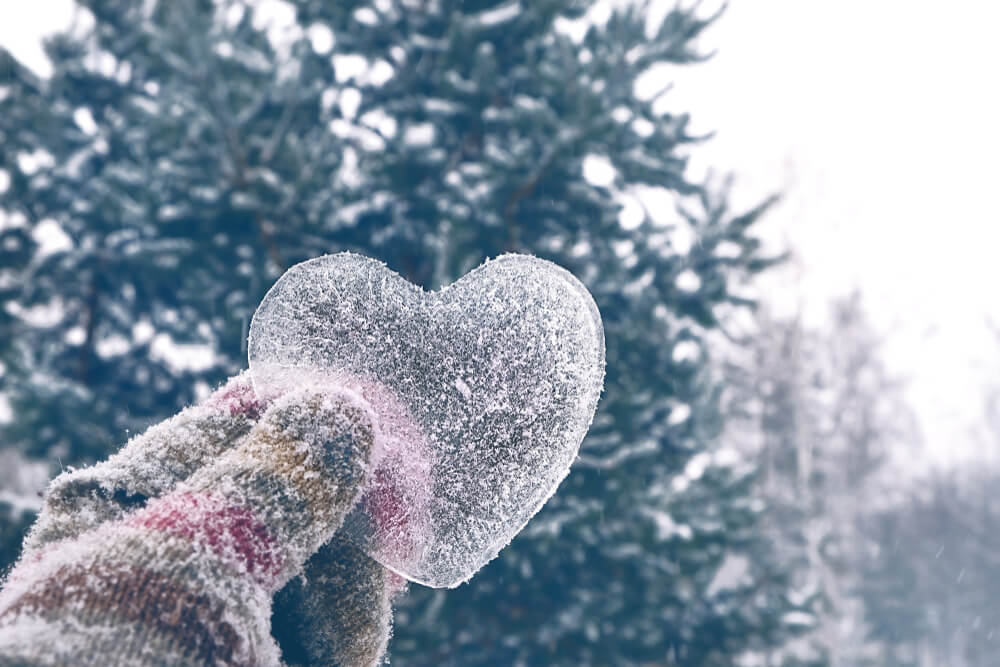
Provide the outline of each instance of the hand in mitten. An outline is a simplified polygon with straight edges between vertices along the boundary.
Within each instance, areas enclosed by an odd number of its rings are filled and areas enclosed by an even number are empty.
[[[86,468],[63,473],[51,482],[45,494],[42,511],[25,540],[23,557],[52,542],[76,536],[109,520],[119,518],[144,506],[150,500],[164,494],[231,447],[252,428],[264,406],[256,399],[248,372],[243,372],[230,380],[200,404],[189,407],[173,417],[153,426],[131,440],[118,452],[106,460]]]
[[[270,635],[271,599],[333,535],[357,497],[376,438],[375,421],[365,401],[352,392],[303,390],[276,399],[257,424],[251,424],[257,408],[244,378],[237,378],[203,405],[188,410],[149,431],[103,464],[55,480],[38,525],[28,540],[28,548],[0,596],[0,656],[17,664],[279,664],[278,649]],[[300,585],[294,602],[325,616],[305,622],[318,632],[304,656],[321,649],[323,659],[351,665],[377,662],[384,648],[388,625],[387,572],[339,540],[325,549],[329,569],[309,567],[312,581],[328,586],[318,597]],[[370,604],[363,615],[351,610]]]

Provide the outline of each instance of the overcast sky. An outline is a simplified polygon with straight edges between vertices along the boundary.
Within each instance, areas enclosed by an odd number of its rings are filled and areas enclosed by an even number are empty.
[[[985,383],[1000,383],[1000,342],[986,324],[989,317],[1000,326],[1000,260],[1000,199],[997,195],[1000,153],[1000,89],[996,68],[1000,61],[1000,3],[980,1],[870,0],[736,0],[706,35],[703,45],[718,52],[711,62],[676,74],[678,106],[691,108],[694,127],[718,132],[711,142],[694,154],[697,164],[731,168],[737,176],[737,198],[747,204],[775,189],[785,192],[785,201],[766,221],[772,236],[787,239],[802,260],[780,276],[781,301],[802,303],[812,320],[825,311],[827,298],[860,287],[874,323],[888,336],[887,357],[894,370],[912,379],[910,392],[933,459],[997,454],[968,450],[970,430],[979,416]]]
[[[1000,198],[996,195],[1000,153],[1000,91],[998,85],[1000,3],[972,0],[933,2],[922,0],[736,0],[701,43],[718,54],[706,64],[662,73],[677,83],[670,95],[672,108],[691,110],[695,130],[718,132],[713,139],[693,152],[693,169],[731,170],[736,176],[736,203],[749,205],[775,190],[785,193],[784,201],[764,223],[771,242],[790,244],[801,260],[767,282],[767,296],[785,309],[801,305],[810,321],[821,321],[830,298],[860,287],[875,325],[888,336],[887,355],[891,368],[911,379],[910,396],[927,439],[930,460],[943,461],[959,456],[997,456],[969,449],[968,431],[975,426],[986,382],[999,382],[998,340],[985,324],[990,316],[1000,326],[1000,302],[994,293],[1000,283]],[[0,0],[0,42],[43,75],[48,68],[38,44],[39,36],[69,22],[72,0]]]

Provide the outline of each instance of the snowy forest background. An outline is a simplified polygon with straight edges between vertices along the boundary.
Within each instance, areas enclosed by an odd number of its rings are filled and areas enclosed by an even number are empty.
[[[662,65],[695,71],[706,55],[698,40],[716,17],[683,5],[652,15],[644,3],[621,5],[604,22],[589,22],[587,0],[407,0],[270,2],[268,12],[241,0],[80,0],[72,28],[45,41],[53,74],[43,79],[0,47],[0,568],[12,563],[49,477],[105,457],[138,430],[179,410],[243,367],[248,320],[265,291],[287,266],[321,254],[347,249],[375,257],[428,290],[450,282],[490,257],[513,250],[557,261],[588,284],[604,316],[608,348],[607,386],[595,423],[566,482],[511,546],[469,583],[451,592],[414,587],[398,609],[390,657],[398,665],[993,665],[1000,628],[1000,501],[994,499],[1000,468],[980,461],[927,469],[905,465],[924,444],[900,377],[887,368],[861,292],[836,300],[823,327],[770,309],[760,287],[790,256],[768,250],[758,232],[777,198],[734,209],[725,177],[693,177],[687,161],[707,144],[667,89],[638,90],[641,75]],[[1000,445],[1000,388],[981,395],[984,452]]]

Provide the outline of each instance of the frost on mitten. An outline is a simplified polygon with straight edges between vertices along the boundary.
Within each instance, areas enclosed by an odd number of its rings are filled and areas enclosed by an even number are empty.
[[[337,534],[307,562],[303,575],[294,579],[275,596],[271,630],[281,648],[283,660],[292,667],[308,665],[312,667],[343,665],[361,666],[378,664],[385,652],[391,634],[392,598],[404,588],[405,580],[381,565],[343,535]]]
[[[359,495],[378,436],[369,406],[357,395],[342,391],[322,394],[298,391],[278,399],[238,447],[232,448],[171,492],[126,517],[102,525],[15,568],[0,598],[0,664],[49,665],[159,665],[166,664],[279,665],[279,651],[270,635],[271,596],[300,571],[308,558],[333,535]]]
[[[61,474],[51,482],[46,492],[42,510],[25,541],[26,554],[50,542],[74,537],[106,521],[116,519],[144,506],[149,500],[167,493],[196,470],[233,445],[250,430],[262,407],[256,399],[248,372],[233,378],[202,403],[188,408],[171,418],[155,425],[132,439],[118,452],[105,461],[86,468]]]

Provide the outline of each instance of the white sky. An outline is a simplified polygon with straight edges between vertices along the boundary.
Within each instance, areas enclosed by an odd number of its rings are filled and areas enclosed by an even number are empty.
[[[9,50],[23,63],[31,67],[39,74],[49,75],[51,68],[41,48],[40,36],[67,27],[72,19],[74,4],[73,0],[0,0],[0,43]]]
[[[1000,155],[1000,41],[995,37],[1000,21],[1000,3],[975,0],[932,2],[925,0],[736,0],[701,43],[719,53],[707,64],[663,72],[677,84],[668,99],[672,109],[690,109],[696,131],[717,131],[716,138],[693,152],[694,170],[712,168],[736,173],[736,204],[750,205],[771,191],[784,191],[785,199],[764,223],[770,239],[793,246],[802,261],[768,280],[766,297],[783,307],[800,303],[812,322],[827,313],[828,299],[860,286],[876,326],[888,336],[887,356],[891,367],[911,379],[910,396],[928,441],[930,461],[945,461],[958,456],[998,456],[970,450],[968,433],[978,417],[984,383],[999,381],[998,341],[985,324],[989,315],[1000,325],[1000,302],[993,292],[1000,283],[1000,199],[996,195]],[[48,68],[38,42],[39,35],[70,22],[72,0],[0,0],[0,42],[43,75]]]
[[[709,63],[675,73],[675,102],[691,111],[695,129],[718,132],[713,140],[692,154],[698,164],[732,169],[737,177],[737,199],[746,204],[775,189],[786,193],[785,202],[766,219],[772,236],[787,239],[802,261],[767,284],[781,303],[800,302],[811,320],[825,313],[827,298],[860,286],[875,325],[888,336],[886,351],[891,368],[911,379],[910,395],[926,437],[930,460],[943,461],[956,456],[997,456],[997,452],[970,452],[968,431],[979,417],[984,383],[1000,383],[999,339],[986,326],[988,316],[1000,325],[1000,302],[995,293],[1000,281],[1000,201],[996,195],[1000,154],[1000,39],[1000,3],[977,0],[839,0],[834,3],[797,0],[736,0],[702,42],[718,53]]]

